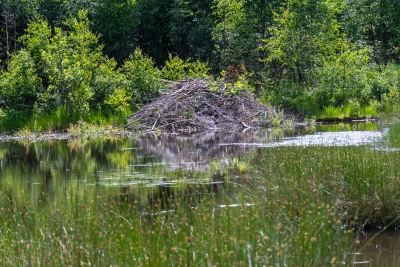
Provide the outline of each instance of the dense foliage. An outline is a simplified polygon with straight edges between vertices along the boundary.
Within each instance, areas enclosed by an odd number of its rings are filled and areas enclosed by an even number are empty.
[[[233,84],[238,81],[245,84],[265,103],[306,116],[316,115],[323,110],[351,108],[351,116],[360,116],[362,107],[368,107],[375,112],[397,103],[399,99],[400,19],[400,4],[394,0],[273,0],[208,0],[194,1],[172,0],[161,1],[149,0],[32,0],[0,0],[0,115],[3,121],[49,114],[62,110],[70,120],[93,113],[110,114],[125,114],[152,99],[164,85],[165,80],[178,80],[191,76],[200,77],[207,73],[220,81]]]

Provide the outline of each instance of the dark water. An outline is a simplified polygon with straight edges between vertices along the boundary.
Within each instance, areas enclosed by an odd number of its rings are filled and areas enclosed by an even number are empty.
[[[189,195],[193,192],[210,195],[223,194],[227,187],[233,187],[228,191],[240,190],[233,182],[225,183],[226,169],[233,166],[238,169],[249,167],[242,164],[247,154],[256,149],[281,146],[342,146],[371,144],[380,149],[380,142],[386,131],[375,124],[345,124],[339,125],[291,128],[287,129],[268,129],[260,131],[209,133],[189,137],[181,136],[148,136],[136,138],[100,138],[65,140],[49,140],[41,142],[0,142],[0,168],[1,172],[0,191],[5,192],[11,197],[25,191],[34,196],[44,191],[56,199],[66,190],[93,190],[125,192],[139,190],[147,192],[146,201],[150,202],[160,196],[171,198],[183,191]],[[354,264],[361,266],[400,266],[397,250],[400,240],[399,231],[384,232],[371,241],[372,233],[359,234],[354,241]],[[221,197],[218,206],[223,208],[226,204]],[[168,204],[161,210],[168,213]],[[137,201],[138,195],[133,192],[132,196]],[[365,245],[364,249],[358,254],[358,250]],[[234,206],[239,204],[228,204]]]
[[[354,240],[353,244],[355,253],[354,254],[354,264],[358,266],[400,266],[399,248],[400,246],[400,231],[396,230],[391,230],[380,232],[376,231],[362,232],[357,235]]]

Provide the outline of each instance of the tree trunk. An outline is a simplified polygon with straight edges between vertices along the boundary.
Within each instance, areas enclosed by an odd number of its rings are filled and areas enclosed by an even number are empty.
[[[8,7],[4,6],[4,10],[2,14],[4,18],[5,24],[6,43],[6,50],[8,53],[10,49],[9,40],[9,24],[8,26],[9,22],[9,11],[8,13],[7,8]]]

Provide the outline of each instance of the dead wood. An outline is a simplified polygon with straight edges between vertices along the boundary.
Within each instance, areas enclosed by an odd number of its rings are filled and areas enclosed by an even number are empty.
[[[137,112],[130,116],[127,128],[139,132],[147,132],[160,131],[164,133],[195,133],[213,130],[213,131],[228,130],[241,130],[247,128],[251,128],[268,127],[271,123],[271,118],[277,114],[274,109],[242,95],[234,95],[226,93],[222,87],[217,91],[211,91],[205,80],[201,79],[191,79],[174,83],[166,90],[160,93],[160,96],[152,102],[144,106]]]

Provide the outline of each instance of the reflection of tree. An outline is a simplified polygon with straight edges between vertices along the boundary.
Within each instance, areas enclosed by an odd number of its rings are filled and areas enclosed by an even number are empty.
[[[14,196],[26,197],[44,194],[47,196],[57,196],[54,200],[59,196],[64,196],[66,191],[78,195],[83,195],[82,186],[86,184],[78,181],[90,180],[99,168],[111,169],[112,161],[108,161],[107,154],[117,150],[125,140],[119,139],[110,140],[102,138],[101,139],[52,140],[41,142],[4,142],[0,144],[0,168],[2,179],[0,179],[0,191],[7,192]]]
[[[172,189],[174,197],[177,189],[181,198],[187,195],[197,196],[195,192],[182,193],[182,190],[196,190],[198,183],[213,184],[209,182],[225,182],[226,169],[222,168],[225,163],[235,167],[238,162],[246,162],[241,159],[241,155],[250,151],[254,147],[228,144],[263,143],[273,141],[281,138],[285,135],[281,128],[259,131],[205,133],[191,136],[177,136],[171,135],[155,137],[151,136],[146,136],[138,138],[98,138],[67,140],[50,140],[42,142],[6,142],[0,143],[0,192],[10,195],[14,199],[18,197],[25,200],[39,198],[43,193],[42,201],[61,203],[66,195],[74,197],[70,199],[85,198],[87,202],[95,198],[97,194],[110,193],[128,193],[118,191],[124,186],[131,196],[136,195],[140,203],[155,202],[149,198],[159,199],[160,194],[169,194]],[[199,188],[199,194],[209,194],[208,189],[202,192]],[[0,206],[3,201],[0,196]],[[171,188],[160,188],[171,186]]]

